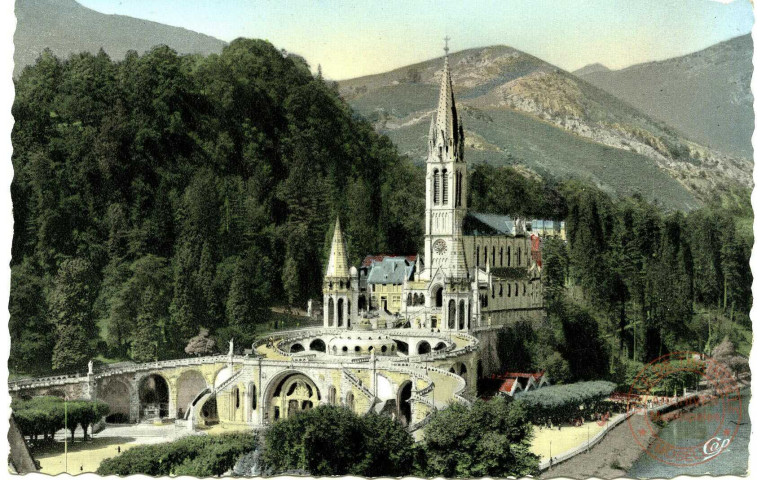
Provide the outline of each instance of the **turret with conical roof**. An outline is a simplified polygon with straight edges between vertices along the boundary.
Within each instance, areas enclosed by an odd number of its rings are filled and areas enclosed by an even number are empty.
[[[323,307],[325,327],[350,327],[356,315],[356,310],[358,286],[358,279],[357,270],[349,267],[346,244],[338,217],[335,223],[330,252],[323,285],[324,302]]]
[[[346,246],[340,224],[339,218],[337,217],[332,240],[328,264],[326,272],[326,278],[350,278],[348,260]]]

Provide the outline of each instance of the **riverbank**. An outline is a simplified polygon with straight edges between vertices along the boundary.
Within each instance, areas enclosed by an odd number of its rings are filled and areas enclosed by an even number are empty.
[[[642,444],[633,441],[630,426],[634,427],[637,432],[645,426],[646,422],[644,414],[637,414],[632,416],[622,424],[607,433],[602,441],[586,453],[579,454],[541,473],[540,478],[545,479],[560,477],[567,477],[578,479],[594,477],[610,479],[627,476],[626,472],[644,451],[644,447],[648,446],[659,429],[655,426],[653,431],[646,431],[640,440]]]

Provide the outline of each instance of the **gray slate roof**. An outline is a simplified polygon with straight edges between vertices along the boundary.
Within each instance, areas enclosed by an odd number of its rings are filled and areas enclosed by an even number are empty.
[[[515,221],[509,215],[503,215],[489,214],[473,212],[469,212],[464,219],[463,230],[465,235],[513,235],[515,231]]]
[[[368,284],[401,284],[412,276],[415,266],[415,262],[409,260],[405,257],[389,257],[379,261],[374,261],[371,266],[367,279]]]

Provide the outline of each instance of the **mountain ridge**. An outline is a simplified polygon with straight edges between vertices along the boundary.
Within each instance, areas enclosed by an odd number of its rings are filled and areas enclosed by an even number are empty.
[[[541,174],[589,178],[610,192],[624,195],[636,193],[645,194],[650,179],[636,178],[631,189],[628,179],[639,175],[642,170],[668,189],[658,200],[676,208],[693,208],[718,189],[751,184],[751,161],[741,157],[725,154],[697,143],[663,122],[657,120],[604,90],[564,70],[511,47],[499,45],[465,50],[449,54],[455,94],[466,128],[468,159],[496,164],[525,166]],[[443,56],[387,72],[339,82],[340,92],[356,111],[372,121],[377,129],[394,140],[402,151],[421,163],[425,155],[425,131],[419,127],[434,109]],[[534,138],[534,131],[542,132],[540,138]]]
[[[750,81],[753,69],[752,63],[753,43],[750,35],[742,35],[716,44],[699,51],[667,59],[633,65],[620,70],[587,72],[579,76],[583,79],[676,128],[691,138],[696,138],[715,149],[748,157],[752,157],[751,134],[754,129],[753,96],[750,90]]]
[[[14,37],[14,76],[18,75],[25,66],[33,64],[45,48],[49,48],[57,57],[66,58],[71,54],[86,51],[95,53],[101,48],[114,60],[122,59],[128,50],[136,50],[139,54],[161,44],[166,44],[178,52],[186,54],[195,53],[204,54],[219,53],[227,43],[213,37],[186,29],[121,15],[104,14],[85,7],[73,0],[17,0],[15,7],[17,25]],[[71,35],[69,31],[77,31],[76,35]]]
[[[571,72],[573,75],[580,76],[598,72],[608,72],[613,70],[600,63],[591,63]]]

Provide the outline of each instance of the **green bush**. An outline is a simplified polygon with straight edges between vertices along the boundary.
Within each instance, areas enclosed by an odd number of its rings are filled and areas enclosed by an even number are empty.
[[[555,423],[565,423],[579,417],[584,417],[601,411],[604,400],[616,389],[616,384],[606,381],[590,381],[570,384],[545,387],[535,390],[517,393],[516,398],[523,402],[528,412],[528,416],[531,421],[538,424]]]
[[[469,407],[457,403],[436,413],[424,431],[424,440],[419,449],[417,459],[417,474],[429,477],[441,476],[446,477],[504,477],[508,476],[521,477],[538,474],[538,458],[529,451],[533,426],[527,421],[527,412],[522,403],[498,396],[487,402],[479,400]]]
[[[413,461],[413,440],[409,433],[397,422],[390,418],[371,414],[360,417],[347,408],[325,405],[275,423],[266,434],[266,447],[262,456],[265,469],[277,473],[291,471],[306,471],[313,475],[401,476],[410,473]]]
[[[240,456],[253,451],[258,443],[254,433],[232,433],[215,436],[190,436],[169,443],[139,446],[128,450],[117,456],[103,461],[96,472],[100,475],[117,475],[122,476],[138,474],[155,476],[184,475],[199,477],[216,476],[221,475],[232,468]]]

